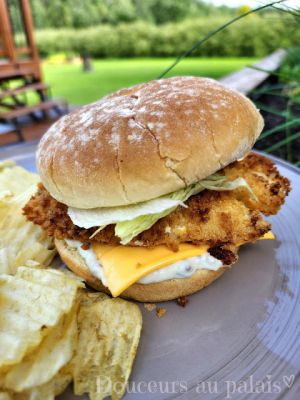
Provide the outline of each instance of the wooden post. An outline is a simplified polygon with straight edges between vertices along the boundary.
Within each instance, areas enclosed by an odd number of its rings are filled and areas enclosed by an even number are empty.
[[[16,55],[14,43],[12,27],[11,26],[10,19],[7,6],[6,4],[6,0],[0,0],[0,32],[2,40],[3,48],[4,52],[4,56],[8,58],[10,63],[15,64],[16,60]]]
[[[36,68],[37,72],[36,79],[40,81],[42,80],[42,77],[40,65],[40,61],[37,48],[35,42],[33,32],[33,24],[29,0],[20,0],[21,9],[23,17],[25,31],[27,40],[28,46],[30,50],[32,59],[36,64]]]
[[[22,17],[22,20],[27,41],[26,47],[18,48],[15,45],[13,27],[10,18],[10,13],[8,4],[8,0],[0,0],[0,33],[2,44],[2,48],[0,48],[0,55],[7,59],[7,61],[0,64],[0,80],[10,79],[14,77],[32,77],[34,81],[41,81],[42,77],[38,52],[34,39],[33,30],[33,25],[30,7],[30,0],[19,0],[19,4]],[[28,54],[29,58],[27,59],[22,59],[17,56],[22,54]]]
[[[0,0],[0,33],[2,45],[0,49],[0,55],[6,59],[0,63],[0,101],[8,107],[8,111],[0,111],[0,118],[4,120],[12,122],[15,126],[21,140],[21,130],[18,119],[25,116],[29,116],[36,120],[40,117],[34,113],[39,112],[46,116],[46,112],[53,109],[57,112],[61,113],[62,102],[49,100],[47,92],[48,87],[42,83],[42,77],[38,52],[34,39],[32,18],[30,6],[30,0],[19,0],[17,1],[22,18],[23,30],[26,37],[26,46],[16,47],[14,27],[10,17],[10,0]],[[36,104],[30,105],[23,101],[19,101],[18,94],[30,92],[34,91],[40,96],[40,101]],[[10,80],[17,80],[21,81],[20,86],[12,88],[8,87]],[[29,56],[25,58],[19,56],[23,54]],[[5,103],[3,99],[10,101]]]

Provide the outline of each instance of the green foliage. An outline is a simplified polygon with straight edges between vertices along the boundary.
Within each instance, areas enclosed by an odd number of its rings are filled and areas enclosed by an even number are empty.
[[[287,50],[287,54],[279,70],[274,72],[270,72],[272,78],[261,87],[253,91],[252,95],[258,108],[263,112],[267,127],[259,138],[256,147],[261,150],[268,152],[285,159],[300,167],[299,154],[300,156],[300,58],[300,47],[296,47]],[[300,22],[299,18],[293,20],[296,24]]]
[[[173,21],[179,21],[187,17],[209,15],[216,13],[226,15],[233,15],[234,11],[228,7],[224,6],[217,7],[200,0],[50,0],[30,0],[31,4],[34,22],[35,26],[39,29],[56,28],[80,28],[89,27],[104,23],[114,24],[115,25],[124,22],[130,22],[138,20],[142,20],[159,24]],[[17,17],[15,9],[19,7],[14,5],[12,19],[17,21]],[[16,0],[10,0],[11,3],[16,3]]]
[[[192,3],[192,0],[184,0],[186,1],[178,0],[163,0],[165,1],[157,0],[152,0],[149,9],[156,24],[163,24],[171,21],[175,22],[179,21],[183,19],[189,15]]]
[[[36,32],[36,38],[41,55],[46,56],[59,52],[82,54],[87,51],[91,56],[96,58],[113,57],[176,56],[190,47],[198,40],[203,37],[210,31],[226,22],[228,18],[221,17],[187,19],[179,23],[170,23],[158,26],[148,22],[140,21],[129,23],[124,23],[114,26],[110,24],[104,24],[100,26],[83,29],[49,29]],[[300,30],[295,30],[295,26],[289,16],[269,19],[254,15],[241,20],[214,36],[206,43],[194,51],[193,56],[250,56],[261,57],[281,47],[290,48],[300,43]]]
[[[284,61],[281,67],[280,74],[281,72],[281,79],[282,81],[290,83],[295,82],[300,83],[300,47],[295,47],[297,48],[289,49],[287,56]]]
[[[80,28],[93,26],[102,23],[106,23],[115,24],[121,22],[129,22],[137,19],[136,9],[132,0],[50,0],[31,0],[31,7],[35,26],[39,29],[52,28]]]

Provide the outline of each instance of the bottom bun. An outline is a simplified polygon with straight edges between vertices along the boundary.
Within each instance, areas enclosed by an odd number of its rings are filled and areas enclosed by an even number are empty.
[[[135,283],[123,292],[120,297],[128,299],[132,299],[141,302],[159,302],[177,299],[180,297],[190,295],[200,290],[209,285],[223,274],[230,267],[226,265],[226,267],[222,267],[216,271],[201,269],[195,272],[191,277],[187,278],[173,279],[155,283],[145,284]],[[55,244],[61,258],[66,265],[71,270],[77,275],[84,279],[85,282],[94,289],[103,292],[110,294],[109,289],[104,286],[100,280],[91,274],[86,263],[77,250],[72,248],[63,240],[55,239]]]

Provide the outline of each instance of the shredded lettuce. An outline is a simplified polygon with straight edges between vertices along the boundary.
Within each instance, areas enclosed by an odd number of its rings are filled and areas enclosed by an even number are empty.
[[[180,205],[185,207],[184,202],[194,195],[206,189],[218,191],[227,191],[242,187],[246,188],[252,197],[256,200],[254,193],[244,178],[240,177],[232,181],[228,181],[225,175],[213,174],[207,178],[180,190],[148,201],[126,206],[118,207],[101,208],[88,210],[83,210],[69,207],[68,214],[75,225],[88,229],[97,226],[98,228],[91,237],[92,238],[107,225],[115,224],[115,234],[120,238],[123,245],[127,244],[135,237],[142,232],[150,228],[160,219],[166,216],[175,210]]]
[[[173,199],[180,200],[183,202],[193,195],[197,194],[206,189],[218,191],[224,191],[233,190],[237,188],[243,187],[247,189],[252,197],[257,200],[255,195],[250,187],[244,178],[238,178],[233,181],[227,181],[225,176],[215,174],[197,183],[191,185],[186,188],[180,190],[172,193],[168,196]],[[175,210],[178,207],[173,207],[163,212],[149,215],[143,215],[129,221],[118,222],[115,226],[115,233],[121,240],[121,244],[126,245],[135,237],[140,233],[148,229],[156,223],[160,219],[166,216]]]
[[[147,215],[159,213],[171,208],[176,207],[182,203],[180,199],[172,198],[169,196],[162,197],[139,203],[125,206],[115,207],[107,207],[91,209],[78,209],[70,207],[68,209],[68,214],[75,225],[82,227],[86,229],[96,226],[103,227],[110,224],[114,224],[119,222],[131,220],[142,215]]]

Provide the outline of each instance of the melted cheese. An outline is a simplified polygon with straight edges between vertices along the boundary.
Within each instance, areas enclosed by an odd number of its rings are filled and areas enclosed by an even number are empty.
[[[182,259],[202,255],[207,251],[208,247],[207,245],[196,246],[185,243],[180,244],[178,252],[174,252],[163,245],[156,246],[152,248],[148,248],[124,246],[112,246],[93,243],[93,249],[98,259],[104,270],[108,288],[109,288],[113,296],[117,296],[130,286],[146,275],[158,269],[173,263]]]
[[[275,240],[275,236],[272,231],[270,231],[266,233],[261,237],[260,238],[259,240]]]
[[[208,251],[208,245],[194,245],[182,242],[179,246],[179,251],[174,252],[163,245],[156,246],[152,248],[134,247],[118,245],[114,246],[110,245],[105,245],[94,242],[92,245],[93,250],[103,269],[108,287],[114,297],[119,295],[130,286],[152,272],[183,259],[202,255]],[[261,239],[274,239],[274,234],[270,231],[264,235]]]

